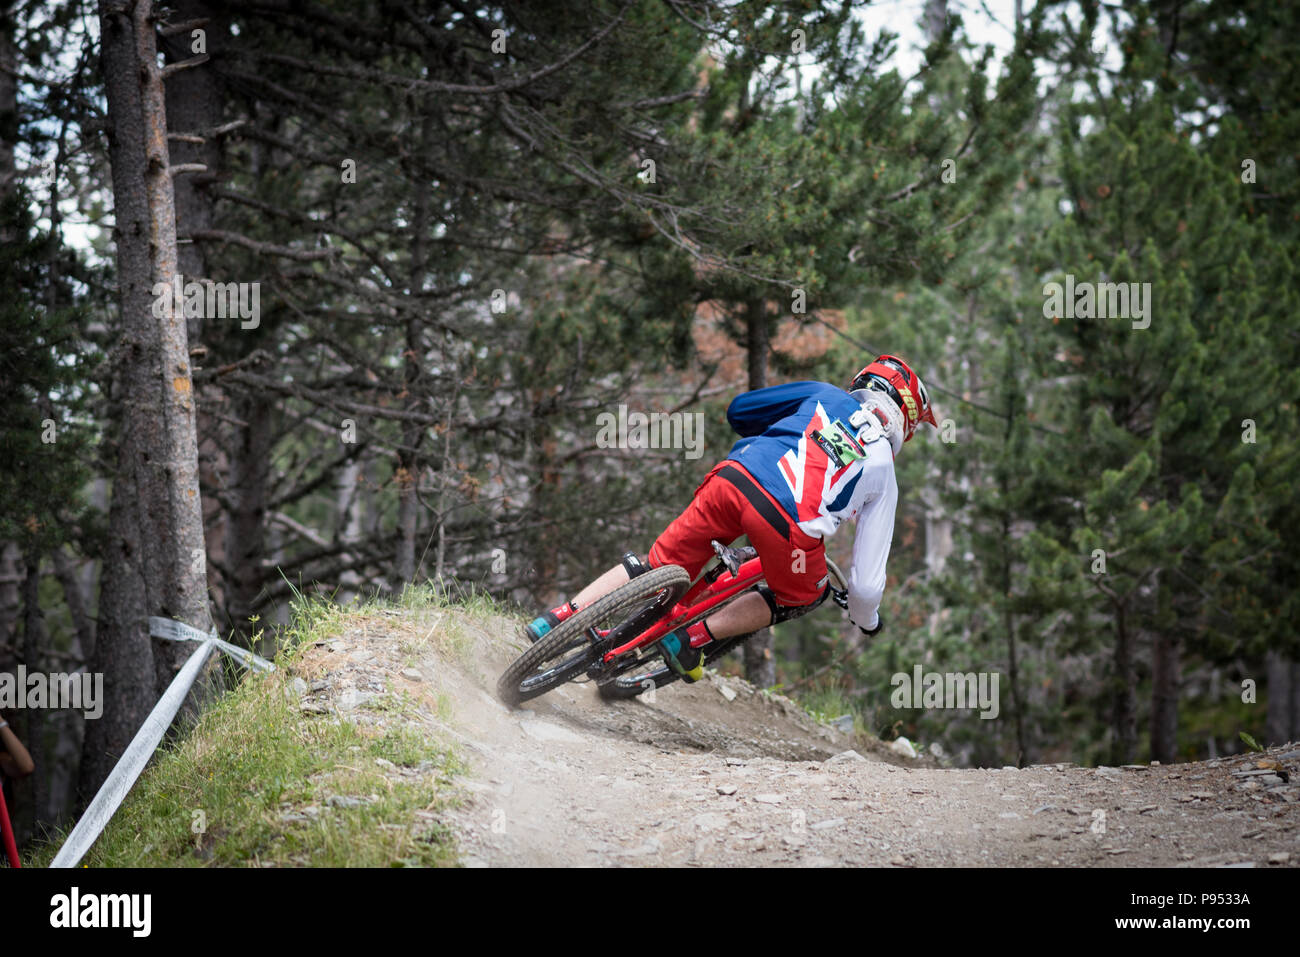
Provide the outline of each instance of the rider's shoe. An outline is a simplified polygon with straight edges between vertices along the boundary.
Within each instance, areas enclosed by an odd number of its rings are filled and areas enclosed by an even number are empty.
[[[571,602],[567,602],[562,605],[545,612],[524,627],[523,636],[533,644],[545,636],[556,626],[576,612],[576,606]]]
[[[712,639],[705,622],[700,622],[685,628],[679,629],[660,640],[659,647],[665,661],[682,679],[689,683],[697,682],[703,675],[703,653],[700,646]]]

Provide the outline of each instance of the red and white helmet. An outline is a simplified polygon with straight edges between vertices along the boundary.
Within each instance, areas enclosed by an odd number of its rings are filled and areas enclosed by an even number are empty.
[[[881,355],[862,369],[852,380],[850,391],[865,389],[883,392],[895,403],[903,414],[903,442],[909,441],[922,421],[937,427],[927,390],[913,370],[899,357],[888,355]]]

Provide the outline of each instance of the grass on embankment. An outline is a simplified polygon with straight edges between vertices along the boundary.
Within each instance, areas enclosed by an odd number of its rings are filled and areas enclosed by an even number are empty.
[[[414,712],[420,704],[403,691],[383,694],[354,714],[305,714],[291,684],[304,657],[317,643],[346,636],[382,613],[400,609],[404,620],[447,609],[448,601],[425,588],[412,590],[394,605],[367,604],[353,610],[317,602],[298,605],[274,674],[250,674],[206,710],[196,724],[160,750],[82,863],[90,867],[179,866],[445,866],[457,863],[456,843],[438,813],[456,804],[449,784],[465,767],[453,749],[438,740]],[[444,613],[435,648],[441,653],[459,651],[461,624]],[[29,866],[47,866],[65,835],[32,853]],[[474,617],[491,610],[471,599],[462,610]],[[354,720],[367,711],[383,721]]]

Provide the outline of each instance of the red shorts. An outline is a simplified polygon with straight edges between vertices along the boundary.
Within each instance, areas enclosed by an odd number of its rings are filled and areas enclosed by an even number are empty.
[[[753,482],[752,477],[736,462],[725,460],[715,466],[697,489],[692,502],[656,540],[649,554],[649,564],[655,568],[669,563],[681,566],[694,579],[715,554],[711,544],[713,538],[729,545],[744,534],[761,558],[766,581],[778,604],[785,606],[804,606],[817,601],[824,591],[828,574],[823,539],[805,534],[764,489],[761,493],[788,524],[788,532],[783,536],[757,509],[737,486],[716,474],[725,467],[731,467]]]

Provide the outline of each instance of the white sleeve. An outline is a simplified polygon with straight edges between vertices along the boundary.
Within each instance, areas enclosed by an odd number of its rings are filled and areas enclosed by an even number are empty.
[[[867,501],[858,517],[852,564],[849,575],[848,613],[853,624],[870,629],[878,625],[878,610],[886,585],[886,564],[892,539],[898,492],[891,457],[886,466],[871,468],[877,493]],[[886,455],[890,455],[887,443],[882,443]]]

